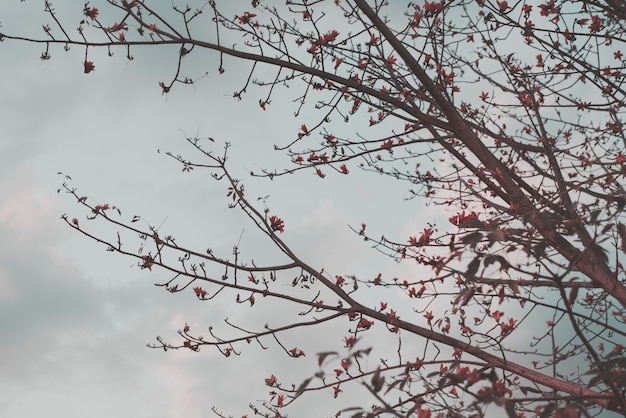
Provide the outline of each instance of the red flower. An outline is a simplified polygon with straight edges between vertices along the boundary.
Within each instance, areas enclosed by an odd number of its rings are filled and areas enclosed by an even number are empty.
[[[344,163],[340,167],[341,172],[344,174],[348,174],[349,172],[349,171]]]
[[[253,18],[257,16],[256,14],[252,14],[246,11],[243,15],[238,18],[239,23],[242,24],[248,24],[251,20]]]
[[[424,10],[428,13],[436,14],[437,13],[443,10],[444,5],[442,4],[444,3],[440,3],[425,1],[424,6]]]
[[[197,297],[201,298],[205,298],[207,294],[207,293],[205,290],[200,287],[194,287],[193,289]]]
[[[83,66],[84,64],[84,73],[86,74],[91,72],[95,70],[95,66],[93,62],[91,61],[84,61]]]
[[[277,383],[277,379],[273,373],[269,378],[265,378],[265,384],[269,386],[275,386]]]
[[[476,212],[472,211],[471,213],[467,214],[463,211],[459,213],[448,219],[452,224],[459,227],[478,227],[482,226],[482,222],[479,220],[479,216]]]
[[[141,268],[144,269],[146,268],[151,271],[152,266],[154,265],[154,260],[148,255],[146,255],[141,257],[143,261],[141,264]]]
[[[357,342],[355,337],[353,336],[347,336],[349,337],[344,337],[344,342],[346,347],[353,347],[356,343]]]
[[[367,42],[366,45],[371,46],[376,44],[380,39],[378,36],[373,33],[371,33],[370,39],[371,40]]]
[[[339,387],[338,385],[337,385],[333,387],[334,395],[335,399],[337,397],[340,392],[342,392],[342,391]]]
[[[501,1],[503,2],[497,1],[498,8],[500,9],[500,12],[505,12],[509,7],[508,2],[506,1]]]
[[[392,66],[396,64],[397,60],[397,58],[395,56],[391,55],[387,58],[387,62],[389,66]]]
[[[426,245],[430,242],[430,238],[432,235],[432,229],[428,228],[424,228],[424,230],[418,241],[418,244],[421,245]]]
[[[284,232],[284,221],[281,219],[275,216],[270,216],[269,220],[270,224],[270,227],[272,231]]]
[[[325,45],[335,41],[338,35],[339,35],[339,31],[333,30],[332,31],[323,35],[319,37],[318,42],[321,45]]]
[[[110,33],[111,32],[114,32],[126,30],[128,29],[126,23],[124,23],[118,24],[116,21],[111,28],[109,28]]]
[[[289,351],[289,352],[291,356],[296,358],[305,356],[305,353],[301,350],[296,347],[290,350]]]
[[[148,30],[153,31],[155,31],[157,28],[156,24],[153,23],[153,24],[148,25]]]
[[[78,219],[76,218],[72,218],[71,222],[75,225],[78,226],[79,222],[78,224]]]
[[[365,318],[361,318],[360,322],[359,320],[358,328],[368,329],[375,323]]]
[[[92,21],[96,19],[99,13],[99,10],[95,7],[91,8],[85,8],[84,11],[84,15],[90,18]]]

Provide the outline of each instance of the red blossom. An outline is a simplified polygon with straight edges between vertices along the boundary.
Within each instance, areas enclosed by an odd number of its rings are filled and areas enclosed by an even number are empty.
[[[95,70],[95,66],[93,62],[91,61],[85,61],[83,62],[84,68],[84,73],[87,74]]]
[[[428,325],[431,325],[432,320],[434,317],[432,311],[427,311],[424,315],[424,316],[427,320]]]
[[[430,242],[433,231],[429,228],[424,228],[423,232],[420,237],[418,241],[419,246],[420,245],[426,245]]]
[[[99,10],[95,7],[91,8],[85,8],[84,11],[84,15],[90,18],[92,21],[96,19],[99,13]]]
[[[298,347],[295,347],[291,349],[290,348],[289,352],[291,356],[296,358],[305,356],[305,354],[302,350],[297,348]]]
[[[275,386],[277,383],[277,379],[273,373],[269,378],[265,378],[265,384],[269,386]]]
[[[326,45],[332,42],[334,42],[339,34],[339,32],[335,30],[332,30],[332,31],[325,34],[319,37],[318,42],[321,45]]]
[[[504,1],[497,1],[497,5],[500,11],[501,12],[505,12],[509,7],[508,3],[506,0]]]
[[[370,35],[370,39],[366,44],[366,45],[371,46],[376,44],[380,39],[378,36],[373,33]]]
[[[589,29],[592,33],[596,33],[603,29],[605,27],[602,20],[599,16],[595,15],[591,16],[592,21],[589,25]]]
[[[349,348],[354,346],[356,343],[356,338],[353,336],[347,336],[349,337],[344,337],[344,342],[345,346]]]
[[[340,167],[341,172],[344,174],[348,174],[349,172],[349,171],[344,163]]]
[[[71,222],[73,222],[71,223],[77,226],[79,225],[78,219],[76,218],[72,218]]]
[[[193,289],[197,297],[203,299],[206,297],[207,293],[202,287],[194,287]]]
[[[368,329],[375,323],[365,318],[361,318],[358,324],[358,328],[367,329]]]
[[[444,5],[441,3],[434,2],[430,2],[426,0],[424,4],[424,11],[430,14],[435,14],[443,10]]]
[[[114,32],[126,30],[128,29],[126,23],[124,23],[118,24],[117,22],[113,24],[113,26],[108,29],[110,33],[111,32]]]
[[[473,211],[468,214],[464,211],[461,212],[448,219],[452,224],[459,227],[479,227],[483,225],[479,219],[479,215]]]
[[[239,24],[248,24],[251,20],[253,18],[257,16],[256,14],[253,14],[246,11],[247,12],[244,12],[242,16],[238,17],[238,20]]]
[[[269,221],[271,230],[273,231],[284,232],[284,221],[281,219],[275,216],[270,216]]]
[[[148,255],[146,255],[141,257],[143,261],[142,261],[141,265],[140,265],[142,269],[146,269],[146,268],[151,271],[151,269],[154,264],[154,260]]]

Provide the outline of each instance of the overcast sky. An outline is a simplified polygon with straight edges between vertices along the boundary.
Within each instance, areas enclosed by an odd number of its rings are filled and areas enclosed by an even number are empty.
[[[115,204],[128,216],[136,214],[199,249],[209,246],[227,256],[242,235],[242,251],[259,260],[268,250],[267,244],[256,240],[253,225],[235,211],[228,210],[225,185],[213,182],[206,172],[181,173],[180,167],[156,149],[196,156],[184,140],[184,134],[233,141],[231,170],[245,181],[249,196],[270,196],[269,206],[287,222],[284,237],[311,264],[335,274],[372,275],[395,268],[392,262],[369,248],[347,228],[365,222],[380,231],[404,238],[426,226],[418,219],[436,211],[404,198],[408,186],[385,181],[373,174],[343,176],[331,173],[322,181],[309,172],[272,181],[247,178],[248,171],[289,165],[288,158],[273,151],[273,144],[290,142],[302,122],[317,121],[310,113],[294,119],[289,99],[261,111],[257,103],[262,94],[253,92],[241,103],[230,96],[240,84],[230,82],[245,75],[246,66],[227,61],[227,73],[218,77],[214,54],[195,56],[196,74],[210,73],[194,87],[177,86],[167,97],[162,95],[157,82],[168,79],[174,70],[176,50],[166,48],[134,50],[135,61],[128,62],[122,49],[109,59],[104,50],[89,53],[97,69],[87,76],[82,70],[84,50],[52,48],[52,61],[39,61],[43,46],[6,41],[0,45],[0,174],[0,394],[0,416],[9,418],[62,417],[206,417],[211,406],[236,416],[248,413],[247,402],[268,398],[263,379],[273,373],[309,377],[314,357],[287,366],[284,356],[274,354],[276,346],[267,341],[272,350],[244,347],[245,355],[226,359],[209,348],[196,355],[186,351],[166,353],[146,347],[158,334],[176,341],[176,332],[186,322],[201,330],[228,317],[246,325],[248,317],[265,311],[270,320],[281,317],[280,307],[255,310],[226,301],[209,305],[198,302],[191,291],[172,295],[152,285],[169,277],[164,272],[140,270],[132,260],[106,252],[103,247],[80,236],[60,221],[61,214],[84,216],[69,196],[56,193],[63,179],[56,172],[68,173],[79,191],[97,202]],[[0,20],[6,33],[40,34],[40,25],[50,21],[41,12],[43,2],[14,0],[0,4]],[[58,17],[74,29],[83,9],[79,3],[57,5]],[[341,341],[332,339],[326,346],[321,335],[309,335],[305,349],[336,349]],[[319,412],[333,413],[332,396],[325,394]]]
[[[421,232],[431,221],[448,219],[445,209],[406,199],[410,186],[348,165],[350,176],[327,170],[324,180],[307,171],[271,180],[250,177],[249,171],[290,167],[289,157],[274,151],[274,144],[285,145],[294,139],[303,123],[313,127],[322,117],[310,106],[296,118],[293,100],[303,93],[295,88],[278,90],[266,112],[257,103],[267,93],[252,86],[242,102],[233,99],[232,92],[242,87],[250,65],[226,59],[224,74],[219,76],[217,55],[198,50],[185,60],[184,74],[194,79],[207,72],[194,86],[178,85],[165,97],[158,86],[175,72],[178,47],[151,47],[133,50],[134,61],[125,59],[126,51],[118,48],[110,58],[105,50],[90,50],[89,57],[97,69],[88,75],[83,73],[84,50],[76,47],[65,53],[60,46],[51,47],[52,60],[40,61],[44,46],[5,40],[0,46],[0,314],[0,417],[37,418],[44,416],[83,417],[208,417],[212,406],[235,417],[251,413],[247,403],[269,398],[263,379],[275,373],[282,383],[298,383],[316,372],[316,352],[340,349],[348,323],[288,335],[284,344],[306,350],[307,358],[288,359],[271,340],[264,340],[267,351],[255,345],[237,347],[244,354],[227,358],[209,347],[198,353],[156,350],[145,347],[159,336],[178,344],[177,333],[186,323],[205,336],[209,325],[225,332],[224,318],[247,328],[283,325],[293,311],[289,307],[259,298],[254,307],[234,303],[234,295],[201,303],[190,290],[173,295],[154,285],[170,279],[166,272],[141,270],[135,261],[106,251],[104,247],[81,236],[62,222],[61,215],[76,216],[83,227],[114,237],[116,231],[87,221],[70,195],[57,192],[66,175],[91,204],[108,203],[119,207],[127,220],[138,214],[163,235],[173,234],[181,245],[229,257],[238,241],[243,258],[257,262],[277,259],[277,253],[243,214],[227,208],[226,184],[213,181],[209,172],[181,173],[181,166],[158,150],[184,154],[194,161],[202,157],[185,142],[185,136],[214,137],[216,150],[230,140],[230,171],[244,182],[248,198],[267,196],[270,212],[286,220],[283,238],[303,261],[331,276],[352,274],[369,279],[379,274],[417,281],[426,274],[413,263],[397,264],[373,249],[348,228],[366,222],[371,233],[402,241]],[[41,36],[41,25],[51,21],[42,11],[43,1],[0,1],[0,22],[5,33]],[[293,416],[328,416],[334,414],[346,398],[333,399],[331,390],[302,399],[290,411]],[[383,298],[409,320],[423,300],[407,300],[401,292],[393,289],[383,296],[367,294],[366,302],[377,305]],[[72,34],[82,16],[82,3],[58,0],[57,14]],[[374,368],[380,357],[395,355],[394,340],[378,339],[379,327],[362,344],[377,346],[367,365]],[[367,114],[362,122],[334,125],[345,136],[368,135]],[[367,406],[374,402],[356,388],[349,394],[357,405]],[[529,336],[522,333],[509,337],[510,346]],[[409,341],[403,347],[416,347],[417,358],[422,342]],[[317,144],[322,138],[315,133],[305,139]],[[138,241],[128,241],[128,249],[139,248]],[[100,18],[110,23],[104,6]],[[448,306],[432,306],[442,312]]]

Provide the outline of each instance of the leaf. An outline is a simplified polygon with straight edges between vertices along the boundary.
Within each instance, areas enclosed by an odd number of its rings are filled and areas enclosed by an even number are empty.
[[[517,418],[519,417],[516,411],[515,407],[515,403],[509,400],[508,399],[505,403],[505,409],[509,418]]]
[[[472,249],[475,249],[478,243],[482,240],[483,236],[480,232],[474,232],[464,236],[461,238],[461,242],[465,245],[469,245]]]
[[[626,226],[620,222],[617,225],[617,231],[620,237],[621,241],[621,249],[626,255]]]
[[[376,393],[380,392],[383,386],[385,381],[385,377],[380,375],[381,370],[379,366],[376,370],[376,371],[372,377],[371,383],[373,392]]]
[[[457,305],[461,307],[467,305],[467,304],[471,299],[475,293],[476,289],[474,288],[465,288],[459,292],[453,303],[454,306],[458,306]]]
[[[363,356],[368,356],[370,353],[372,349],[370,346],[369,348],[358,350],[354,353],[354,357],[356,358],[360,358]]]
[[[496,262],[500,262],[500,270],[507,270],[511,266],[508,262],[504,257],[497,255],[490,255],[486,257],[485,256],[484,263],[483,261],[485,267],[487,267],[492,264]]]
[[[548,404],[542,412],[540,416],[540,418],[548,418],[555,408],[555,404]]]
[[[397,379],[399,380],[395,380],[393,383],[389,384],[387,389],[384,394],[386,395],[386,394],[399,384],[401,384],[400,390],[403,386],[404,385],[405,379]]]
[[[308,378],[302,382],[298,388],[295,393],[295,397],[297,397],[301,395],[309,384],[312,379],[313,378]]]
[[[467,270],[465,274],[468,277],[474,277],[477,272],[480,264],[481,258],[481,256],[476,256],[468,265]]]
[[[317,354],[318,358],[318,366],[321,366],[323,363],[326,357],[330,356],[331,355],[335,355],[339,354],[335,351],[330,351],[328,352],[322,352]]]

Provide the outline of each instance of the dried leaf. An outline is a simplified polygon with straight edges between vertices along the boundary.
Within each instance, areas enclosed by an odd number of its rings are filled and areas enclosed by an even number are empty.
[[[470,278],[474,276],[477,272],[480,265],[481,256],[477,256],[469,263],[465,275]]]
[[[617,231],[620,237],[621,241],[621,247],[622,251],[626,254],[626,225],[625,227],[621,222],[617,224]]]

